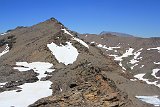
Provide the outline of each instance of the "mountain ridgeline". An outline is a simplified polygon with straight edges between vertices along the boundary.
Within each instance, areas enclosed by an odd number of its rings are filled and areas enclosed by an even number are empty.
[[[80,34],[70,30],[54,18],[52,18],[45,21],[29,27],[18,27],[1,34],[0,39],[0,107],[8,107],[10,106],[19,107],[94,107],[149,107],[160,106],[160,101],[159,97],[160,93],[160,57],[158,57],[160,53],[160,38],[141,38],[113,32],[104,32],[99,35],[93,34]],[[155,102],[150,100],[155,98]]]

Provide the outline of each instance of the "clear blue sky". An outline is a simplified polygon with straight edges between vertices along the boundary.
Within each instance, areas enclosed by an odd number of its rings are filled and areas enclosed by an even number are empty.
[[[135,35],[139,36],[148,37],[155,36],[160,37],[160,0],[0,0],[0,32],[3,32],[9,29],[15,28],[17,26],[30,26],[46,20],[50,18],[50,17],[54,17],[64,24],[67,27],[72,30],[76,31],[80,33],[99,33],[102,31],[110,31],[121,32]]]

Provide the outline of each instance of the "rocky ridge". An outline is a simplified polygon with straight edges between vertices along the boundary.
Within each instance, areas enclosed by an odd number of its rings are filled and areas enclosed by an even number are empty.
[[[23,92],[23,89],[19,88],[19,86],[28,83],[35,83],[38,81],[51,81],[52,83],[50,88],[52,91],[52,95],[40,99],[32,104],[27,104],[31,107],[76,107],[74,106],[81,107],[85,106],[90,107],[136,107],[147,107],[154,106],[149,104],[142,102],[135,97],[135,95],[142,94],[154,94],[159,95],[159,88],[153,86],[147,87],[149,86],[140,81],[134,82],[130,81],[131,78],[133,78],[133,74],[126,72],[122,72],[122,69],[117,62],[115,62],[113,58],[109,56],[102,50],[98,47],[93,44],[87,44],[89,48],[85,47],[78,37],[77,33],[69,30],[61,23],[55,19],[53,18],[46,21],[30,27],[23,27],[17,28],[4,35],[0,36],[0,54],[4,49],[7,43],[9,47],[9,52],[0,57],[0,83],[6,83],[0,86],[0,94],[9,90],[15,90],[19,93]],[[51,50],[46,46],[52,42],[55,43],[57,47],[67,47],[67,42],[70,42],[77,50],[79,54],[76,60],[71,64],[66,65],[63,63],[59,63],[59,60],[51,52]],[[43,78],[37,78],[38,74],[34,68],[28,71],[22,72],[17,69],[12,68],[17,67],[16,62],[27,62],[29,63],[38,61],[45,62],[53,63],[54,72],[44,72],[47,76]],[[90,41],[84,38],[82,34],[80,37],[84,39],[88,42],[92,42],[93,39]],[[143,91],[137,93],[137,89]],[[24,69],[28,67],[20,66]],[[108,39],[105,35],[102,37]],[[134,86],[138,86],[135,88]]]

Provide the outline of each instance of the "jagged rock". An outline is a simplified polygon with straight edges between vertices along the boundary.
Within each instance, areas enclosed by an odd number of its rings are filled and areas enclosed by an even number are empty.
[[[116,100],[118,95],[116,94],[118,93],[110,93],[108,96],[107,94],[104,100],[109,101],[111,101]]]
[[[0,92],[2,92],[6,90],[2,87],[0,87]]]
[[[112,82],[104,73],[102,76],[101,71],[101,70],[96,68],[96,70],[92,65],[91,69],[88,69],[84,64],[80,65],[83,66],[82,69],[78,69],[81,67],[78,67],[74,68],[74,72],[68,71],[66,75],[64,71],[62,74],[65,74],[65,78],[68,78],[68,75],[70,78],[70,73],[77,74],[73,76],[75,76],[76,80],[72,79],[73,77],[69,79],[65,79],[67,80],[65,82],[61,81],[57,82],[58,83],[53,83],[52,87],[54,95],[49,97],[45,99],[41,99],[31,105],[31,107],[38,106],[36,107],[47,106],[56,106],[54,105],[68,107],[76,106],[80,107],[85,106],[90,107],[97,106],[101,106],[103,107],[108,106],[115,107],[119,104],[115,103],[115,101],[119,102],[123,102],[122,101],[120,96],[123,96],[120,91],[116,89],[114,82]],[[81,82],[77,79],[78,77],[79,75],[81,79]],[[65,84],[68,85],[69,88],[67,90],[67,85],[65,88]],[[54,78],[54,80],[57,80],[57,78]],[[124,105],[127,105],[127,103],[124,103]],[[62,71],[60,70],[61,71],[57,71],[57,73]],[[83,69],[83,70],[81,73],[80,71]],[[55,77],[57,77],[55,73]],[[63,89],[61,92],[61,88]],[[83,75],[81,74],[84,73]]]
[[[109,105],[109,107],[118,107],[119,106],[119,102],[117,101],[118,102],[114,102]]]
[[[71,88],[75,88],[73,87],[79,86],[75,83],[72,83],[68,86]]]
[[[38,81],[39,79],[36,77],[34,77],[27,79],[23,79],[18,82],[31,83]]]
[[[48,80],[53,76],[45,76],[47,77],[43,77],[39,80],[41,81],[45,81]]]
[[[9,88],[14,87],[19,85],[19,83],[15,81],[11,81],[7,83],[2,87],[7,88]]]
[[[15,92],[21,92],[23,90],[18,90]]]

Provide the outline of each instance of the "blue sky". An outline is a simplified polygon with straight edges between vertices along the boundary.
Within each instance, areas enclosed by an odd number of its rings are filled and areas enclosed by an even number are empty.
[[[94,33],[98,34],[102,31],[109,31],[126,33],[139,36],[146,37],[150,37],[155,36],[160,37],[160,0],[0,0],[0,32],[4,32],[9,29],[15,28],[17,26],[30,26],[46,20],[50,18],[50,17],[54,17],[64,24],[67,27],[72,30],[76,31],[80,33]]]

